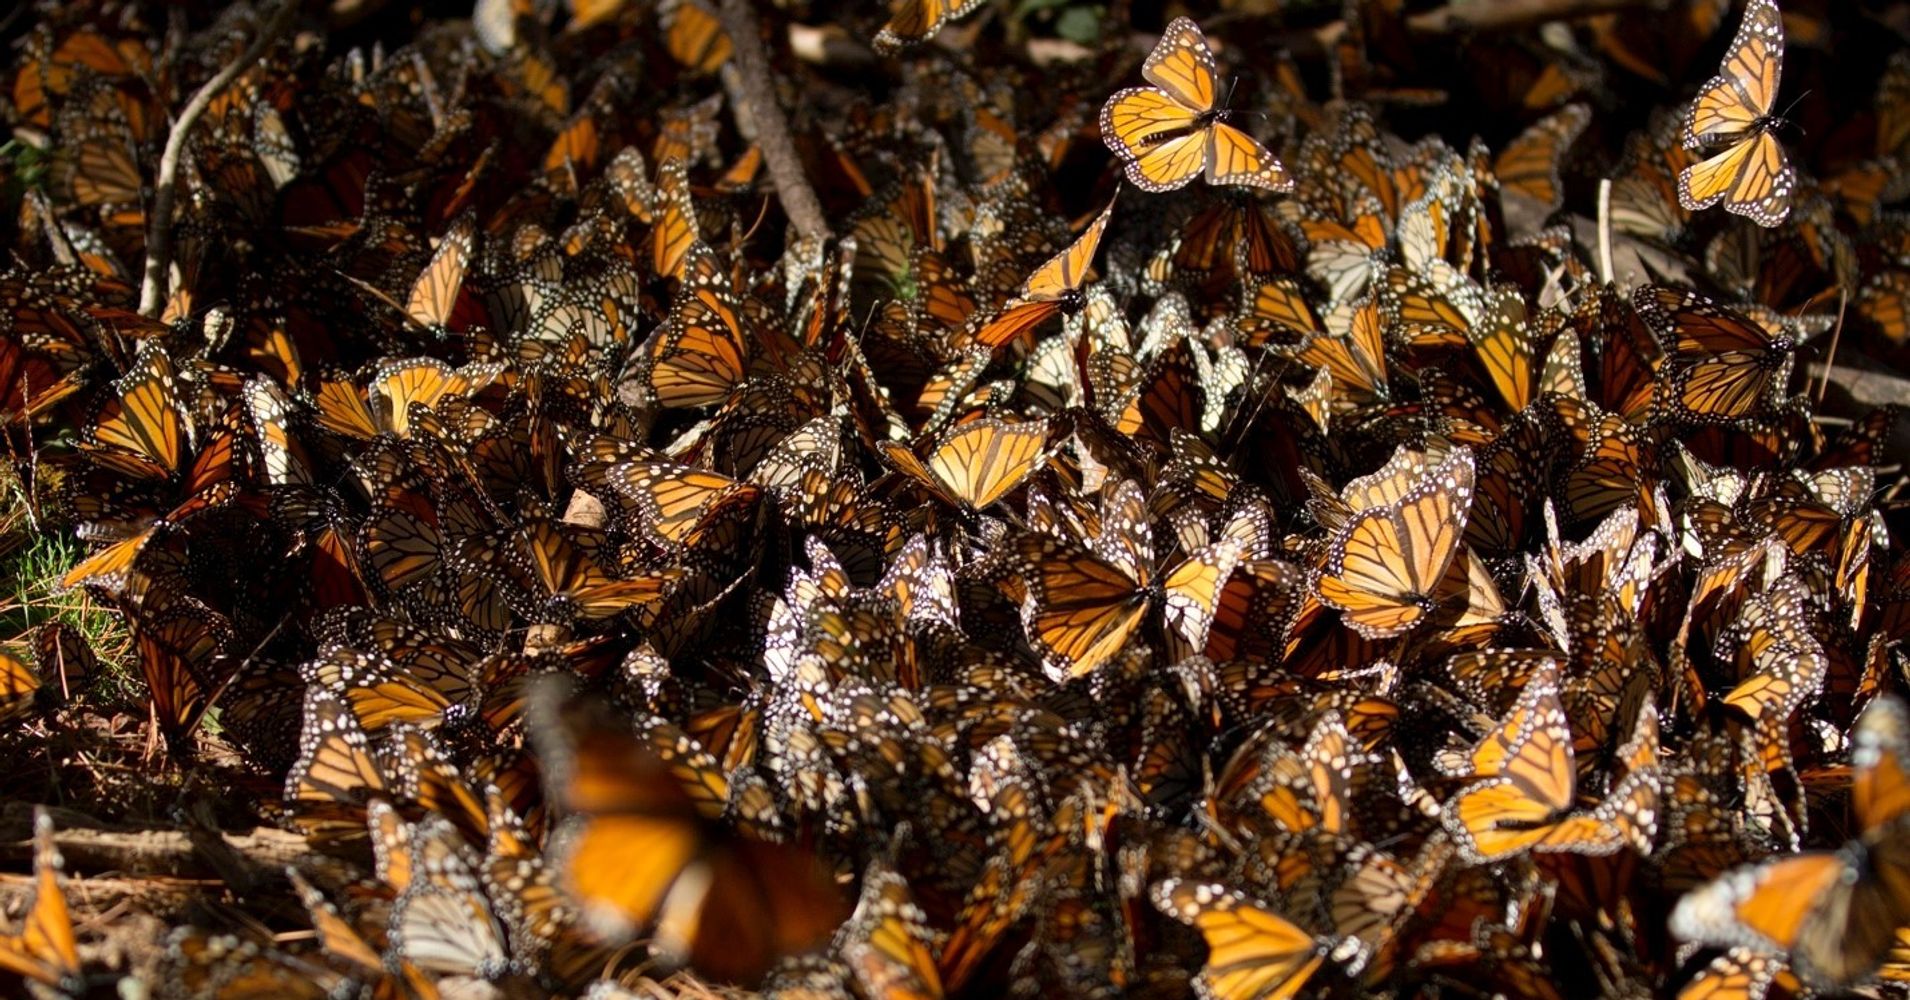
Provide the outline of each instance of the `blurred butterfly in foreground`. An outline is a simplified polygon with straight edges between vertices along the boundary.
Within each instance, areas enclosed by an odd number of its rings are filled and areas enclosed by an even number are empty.
[[[716,770],[673,745],[645,741],[604,704],[573,696],[560,681],[533,689],[531,703],[532,734],[548,767],[552,798],[569,816],[553,840],[552,855],[570,895],[580,903],[587,925],[604,940],[621,941],[648,926],[652,953],[683,960],[711,979],[753,983],[780,958],[806,951],[826,941],[846,914],[829,870],[803,848],[748,837],[721,821],[729,799],[727,780]]]
[[[1145,190],[1156,193],[1176,189],[1203,175],[1210,184],[1251,185],[1274,191],[1290,190],[1293,182],[1281,162],[1245,132],[1227,123],[1232,111],[1218,104],[1218,84],[1215,59],[1196,23],[1182,16],[1168,25],[1159,43],[1143,65],[1142,75],[1152,86],[1124,89],[1112,95],[1101,111],[1100,126],[1104,142],[1125,164],[1128,181]]]
[[[1910,717],[1901,701],[1885,694],[1875,699],[1860,718],[1851,737],[1852,805],[1861,833],[1838,850],[1804,852],[1734,869],[1680,899],[1670,918],[1670,929],[1680,938],[1701,944],[1748,948],[1767,953],[1788,952],[1795,969],[1809,986],[1838,991],[1869,976],[1893,945],[1895,928],[1910,924]]]
[[[934,36],[948,22],[965,16],[981,5],[981,0],[898,0],[891,4],[891,18],[874,39],[874,46],[877,52],[890,56],[905,47],[921,43]]]
[[[1770,228],[1780,225],[1789,213],[1797,178],[1773,132],[1783,120],[1772,113],[1781,75],[1784,40],[1782,16],[1774,0],[1751,0],[1718,74],[1705,83],[1688,111],[1682,132],[1683,148],[1694,150],[1723,141],[1729,144],[1711,157],[1683,169],[1677,182],[1680,205],[1695,212],[1723,202],[1726,209]]]

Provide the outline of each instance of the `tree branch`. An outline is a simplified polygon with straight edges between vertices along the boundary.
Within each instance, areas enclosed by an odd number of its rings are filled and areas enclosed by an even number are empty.
[[[234,874],[242,873],[247,881],[280,879],[285,866],[306,860],[312,853],[306,840],[300,835],[263,826],[244,834],[223,834],[197,837],[184,831],[155,829],[122,831],[66,827],[55,830],[54,842],[71,870],[88,873],[115,872],[134,877],[162,877],[184,879],[219,879],[231,884]],[[29,838],[0,843],[0,862],[22,867],[32,858],[33,840]]]
[[[191,131],[212,101],[264,54],[289,26],[300,5],[299,0],[282,0],[280,5],[246,49],[195,92],[171,127],[156,174],[154,199],[149,211],[146,251],[138,312],[150,318],[158,316],[166,295],[166,274],[171,262],[171,218],[180,160]]]
[[[720,0],[721,21],[733,45],[733,60],[740,78],[743,100],[734,103],[740,126],[754,134],[786,215],[802,237],[821,242],[830,238],[831,233],[819,200],[808,182],[789,132],[788,122],[778,100],[753,0]]]
[[[1655,5],[1655,0],[1494,0],[1494,2],[1454,3],[1408,17],[1407,28],[1414,35],[1429,36],[1510,31],[1555,20],[1570,20],[1628,9]]]
[[[1608,13],[1661,6],[1663,0],[1473,0],[1469,2],[1455,2],[1407,17],[1405,27],[1412,36],[1423,38],[1510,32],[1553,21],[1568,21]],[[1271,35],[1266,41],[1281,46],[1300,57],[1329,55],[1347,29],[1344,21],[1336,20],[1310,28],[1297,28]],[[1217,23],[1229,20],[1225,14],[1214,19]]]

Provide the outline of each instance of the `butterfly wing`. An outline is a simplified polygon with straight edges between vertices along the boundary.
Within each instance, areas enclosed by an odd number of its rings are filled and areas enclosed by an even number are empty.
[[[959,427],[930,457],[928,469],[947,495],[957,498],[974,510],[981,510],[1001,499],[1035,471],[1042,461],[1048,431],[1041,421],[1013,423],[996,420],[979,420]]]
[[[1325,959],[1320,947],[1311,935],[1282,916],[1240,892],[1221,885],[1171,879],[1154,887],[1153,900],[1158,909],[1199,930],[1209,946],[1209,956],[1199,976],[1200,995],[1224,1000],[1284,1000],[1296,994]]]
[[[476,219],[474,215],[466,214],[458,218],[444,236],[431,261],[413,285],[405,306],[406,315],[421,327],[441,327],[449,322],[456,307],[475,245]]]
[[[1179,17],[1169,24],[1141,70],[1143,77],[1184,108],[1195,114],[1213,110],[1217,97],[1217,67],[1210,48],[1195,21],[1187,17]]]
[[[53,841],[53,823],[44,809],[34,809],[34,890],[32,907],[25,916],[19,933],[0,936],[0,971],[59,988],[71,995],[84,991],[76,935],[62,885],[62,858]]]
[[[982,0],[896,0],[891,4],[891,18],[874,38],[876,51],[886,54],[891,54],[904,47],[921,43],[934,36],[948,21],[962,17],[980,6]]]
[[[1203,174],[1207,164],[1207,138],[1199,123],[1200,115],[1163,90],[1153,87],[1138,87],[1118,91],[1103,108],[1099,125],[1105,144],[1124,161],[1128,181],[1145,191],[1156,193],[1178,189]]]
[[[1890,696],[1878,696],[1859,719],[1852,737],[1853,801],[1864,830],[1841,851],[1806,852],[1731,870],[1679,900],[1670,917],[1670,928],[1679,938],[1701,943],[1789,953],[1807,984],[1832,991],[1869,976],[1889,950],[1897,927],[1910,920],[1910,895],[1902,890],[1910,881],[1910,838],[1901,819],[1910,804],[1910,784],[1906,784],[1906,762],[1910,762],[1910,725],[1901,702]]]
[[[1282,163],[1257,141],[1243,131],[1223,123],[1215,123],[1208,128],[1205,152],[1206,175],[1207,183],[1221,185],[1249,185],[1272,191],[1286,191],[1292,188],[1294,182]]]
[[[701,406],[723,402],[743,380],[747,369],[747,351],[741,327],[742,308],[715,253],[697,243],[683,257],[682,283],[665,333],[657,340],[649,379],[660,403],[667,407]]]
[[[1685,169],[1678,178],[1679,204],[1688,211],[1698,211],[1724,202],[1728,210],[1769,227],[1779,225],[1788,214],[1796,184],[1795,169],[1789,163],[1775,137],[1767,132],[1761,132]]]
[[[1104,209],[1069,247],[1046,261],[1030,275],[1023,287],[1020,297],[1034,301],[1052,301],[1081,288],[1109,221],[1115,202],[1112,198]]]
[[[1119,652],[1140,625],[1147,610],[1147,595],[1140,582],[1112,563],[1079,544],[1040,534],[1032,534],[1022,537],[1017,546],[1029,590],[1022,614],[1031,642],[1063,676],[1085,676]]]
[[[1444,576],[1462,540],[1474,483],[1474,468],[1470,451],[1458,449],[1436,468],[1420,469],[1409,486],[1396,492],[1396,498],[1361,509],[1332,537],[1324,564],[1315,572],[1315,587],[1323,602],[1342,611],[1343,620],[1370,639],[1399,635],[1417,624],[1430,609],[1430,596]]]
[[[1694,150],[1710,140],[1740,136],[1772,111],[1779,85],[1784,44],[1782,16],[1774,0],[1751,0],[1721,67],[1721,73],[1706,83],[1688,110],[1682,135],[1685,148]]]
[[[1228,539],[1198,550],[1161,580],[1165,615],[1169,629],[1195,651],[1204,649],[1213,621],[1221,592],[1239,561],[1243,550],[1242,543],[1236,539]]]
[[[1687,112],[1681,137],[1686,149],[1697,149],[1718,138],[1736,140],[1729,148],[1680,172],[1678,190],[1681,206],[1692,212],[1724,201],[1727,209],[1768,227],[1778,226],[1789,213],[1796,175],[1767,124],[1780,82],[1784,41],[1782,16],[1773,0],[1752,0],[1724,61],[1720,75],[1707,82]]]

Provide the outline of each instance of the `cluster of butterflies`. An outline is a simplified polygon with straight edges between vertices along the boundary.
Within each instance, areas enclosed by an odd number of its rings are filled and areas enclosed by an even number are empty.
[[[65,576],[129,622],[146,715],[178,768],[219,740],[276,790],[259,810],[310,840],[314,863],[285,871],[284,905],[231,924],[175,914],[155,995],[223,998],[650,995],[667,969],[776,996],[895,998],[959,995],[1766,997],[1910,983],[1910,712],[1900,700],[1910,608],[1895,407],[1811,402],[1834,347],[1888,358],[1909,336],[1910,56],[1831,46],[1888,27],[1862,11],[1692,0],[1529,32],[1433,43],[1397,0],[1347,0],[1321,84],[1287,55],[1244,64],[1180,17],[1138,63],[1120,31],[1087,63],[1034,66],[931,40],[979,1],[905,0],[864,25],[892,86],[793,115],[795,154],[835,233],[820,241],[786,226],[762,154],[734,118],[730,41],[708,0],[657,3],[481,4],[472,20],[424,24],[387,49],[287,40],[217,93],[183,149],[158,309],[138,310],[159,151],[180,105],[250,41],[259,10],[156,23],[108,1],[48,8],[20,41],[5,108],[18,142],[50,158],[45,182],[21,185],[0,296],[0,426],[44,518],[93,546]],[[74,887],[42,814],[24,914],[0,927],[0,981],[77,995],[111,980],[68,911]],[[51,625],[0,649],[0,744],[14,754],[82,708],[101,665],[76,629]],[[1846,113],[1845,127],[1789,134],[1779,89],[1787,37]],[[1389,129],[1445,110],[1502,141],[1402,140]]]

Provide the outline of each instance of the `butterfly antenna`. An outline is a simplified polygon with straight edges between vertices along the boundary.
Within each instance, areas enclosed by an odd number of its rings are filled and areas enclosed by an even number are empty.
[[[1788,129],[1795,131],[1800,138],[1805,137],[1809,134],[1805,128],[1788,117],[1791,111],[1806,97],[1812,92],[1808,90],[1794,98],[1779,114],[1771,117]]]

